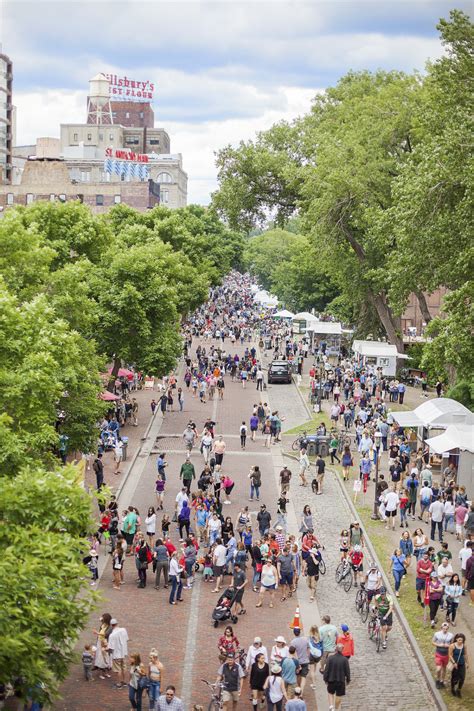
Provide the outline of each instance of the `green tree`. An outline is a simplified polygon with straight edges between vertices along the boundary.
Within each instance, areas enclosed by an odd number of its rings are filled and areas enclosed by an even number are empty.
[[[57,695],[59,684],[66,676],[74,655],[74,644],[86,623],[95,598],[85,579],[85,571],[82,561],[86,544],[82,537],[92,530],[90,497],[77,483],[77,470],[69,466],[59,470],[49,471],[36,467],[26,467],[14,477],[0,477],[0,604],[2,611],[0,618],[0,684],[6,684],[20,678],[20,690],[25,698],[27,690],[37,689],[39,698],[47,702]]]
[[[64,415],[60,429],[69,439],[69,450],[90,451],[95,443],[96,423],[105,406],[97,397],[101,388],[98,372],[101,364],[95,353],[94,345],[72,330],[65,321],[56,317],[53,307],[48,304],[45,296],[38,296],[30,302],[19,303],[16,297],[9,293],[5,285],[0,282],[0,397],[3,404],[3,413],[0,426],[3,435],[0,439],[0,475],[15,475],[26,462],[52,461],[52,451],[58,442],[58,431],[55,426],[60,412]]]
[[[403,310],[411,292],[418,294],[426,323],[431,318],[422,292],[431,292],[440,286],[445,286],[452,290],[460,287],[474,268],[473,223],[474,206],[473,117],[474,73],[474,26],[465,13],[453,9],[448,20],[441,20],[438,26],[446,53],[438,60],[429,66],[413,119],[416,150],[412,152],[393,184],[393,204],[384,216],[381,229],[392,233],[397,245],[390,258],[390,298],[399,311]]]

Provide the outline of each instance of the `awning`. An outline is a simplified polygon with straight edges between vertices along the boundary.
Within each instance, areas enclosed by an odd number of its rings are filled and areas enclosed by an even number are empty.
[[[100,393],[99,398],[105,401],[115,401],[120,399],[120,397],[108,391],[103,391],[105,392]]]
[[[414,411],[396,411],[391,413],[395,421],[402,427],[420,427],[424,424],[422,420],[418,417]]]
[[[454,449],[469,451],[474,453],[474,426],[462,426],[450,425],[445,432],[438,436],[427,439],[426,442],[433,451],[437,453],[441,453],[450,451]]]
[[[293,318],[294,314],[291,312],[285,309],[278,311],[274,314],[274,317],[283,318]]]
[[[133,379],[133,372],[128,369],[124,368],[120,368],[117,374],[118,379],[119,378],[124,377],[124,378]],[[112,368],[111,367],[108,371],[110,375],[112,372]]]

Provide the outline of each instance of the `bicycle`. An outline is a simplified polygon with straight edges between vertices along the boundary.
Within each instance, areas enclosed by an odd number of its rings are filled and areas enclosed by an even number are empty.
[[[347,592],[351,589],[353,582],[353,573],[351,563],[347,559],[343,559],[339,564],[336,569],[335,577],[338,584],[342,584],[343,589]]]
[[[368,623],[368,633],[371,640],[375,642],[376,647],[376,651],[379,652],[382,644],[382,640],[381,625],[380,618],[377,611],[372,611],[371,616]]]
[[[211,700],[208,706],[208,711],[222,711],[224,707],[224,703],[222,697],[222,692],[225,686],[223,682],[212,683],[204,679],[200,679],[211,689]]]
[[[368,595],[365,587],[361,586],[356,595],[355,602],[356,610],[360,615],[363,623],[365,623],[367,620],[369,612],[369,606]]]
[[[305,431],[300,435],[298,436],[296,440],[292,443],[292,450],[295,451],[299,451],[305,446],[307,442],[306,437],[307,439],[307,432]]]
[[[319,572],[321,575],[325,575],[327,571],[326,563],[325,562],[322,556],[321,551],[319,548],[316,556],[319,562]]]

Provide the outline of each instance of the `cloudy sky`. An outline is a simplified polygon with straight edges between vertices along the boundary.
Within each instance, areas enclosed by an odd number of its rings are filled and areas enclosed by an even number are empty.
[[[171,135],[171,151],[182,153],[189,178],[189,202],[208,203],[210,192],[216,187],[214,152],[228,143],[236,144],[281,119],[291,119],[309,109],[313,95],[336,82],[347,70],[378,69],[422,70],[427,59],[442,54],[435,26],[440,17],[447,17],[452,6],[468,10],[470,2],[437,0],[99,0],[0,0],[0,42],[14,63],[14,102],[18,108],[17,144],[34,143],[37,136],[58,136],[60,122],[84,122],[88,79],[101,70],[155,82],[156,87],[154,107],[157,126],[164,126]]]

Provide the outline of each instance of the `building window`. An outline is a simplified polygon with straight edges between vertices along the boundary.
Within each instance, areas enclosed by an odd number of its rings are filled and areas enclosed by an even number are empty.
[[[102,195],[96,195],[96,205],[98,206],[102,206],[104,203],[104,196]]]
[[[150,139],[149,142],[150,145],[159,145],[160,142],[159,139]]]
[[[78,142],[78,133],[74,133],[74,142]]]
[[[160,183],[172,183],[173,181],[171,174],[167,172],[162,172],[158,174],[157,178],[157,182]]]
[[[119,195],[115,195],[114,198],[114,203],[116,204],[120,204],[121,202],[121,196]]]
[[[109,139],[112,143],[114,139],[114,134],[112,133],[110,133],[109,135]]]
[[[129,145],[138,145],[139,143],[139,138],[136,136],[127,136],[125,140],[125,142]]]
[[[60,194],[58,195],[59,201],[64,202],[66,202],[66,195],[64,194]]]
[[[81,171],[80,176],[81,183],[82,182],[90,182],[90,178],[91,174],[90,171]]]
[[[130,118],[130,113],[128,112],[125,113],[125,118],[128,119]]]
[[[29,193],[27,194],[26,195],[26,204],[32,204],[34,200],[34,195],[30,193]]]
[[[93,134],[89,133],[87,135],[87,140],[90,141],[92,140],[92,135]]]
[[[56,198],[55,194],[50,194],[50,202],[55,202],[55,196]]]
[[[101,143],[104,139],[104,135],[103,133],[99,133],[99,140]]]
[[[7,205],[13,205],[14,203],[14,194],[12,193],[7,193]]]
[[[139,115],[139,116],[142,120],[144,117],[144,112],[140,112]]]
[[[160,203],[164,204],[168,204],[169,202],[169,191],[167,190],[160,190]]]

